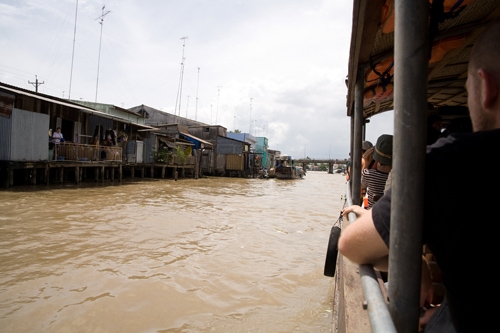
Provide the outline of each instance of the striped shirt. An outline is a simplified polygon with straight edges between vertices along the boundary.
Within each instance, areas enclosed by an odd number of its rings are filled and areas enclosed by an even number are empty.
[[[368,208],[371,208],[375,202],[374,198],[382,196],[384,193],[385,185],[389,174],[384,172],[379,171],[376,169],[364,169],[362,173],[362,181],[367,187],[368,204]]]

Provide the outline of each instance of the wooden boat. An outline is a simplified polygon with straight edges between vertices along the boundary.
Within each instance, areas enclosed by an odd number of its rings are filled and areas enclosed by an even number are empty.
[[[291,156],[287,155],[282,155],[276,162],[275,174],[276,178],[281,179],[299,179],[304,177],[305,171],[300,167],[296,166],[294,161]]]
[[[362,140],[370,118],[394,109],[394,144],[400,147],[393,153],[393,160],[397,165],[391,173],[393,182],[391,213],[395,222],[391,223],[391,244],[398,244],[397,250],[390,249],[389,271],[386,277],[369,265],[355,265],[337,252],[338,229],[332,226],[325,264],[325,275],[335,277],[335,290],[333,314],[334,332],[418,332],[421,256],[427,257],[427,249],[422,249],[420,236],[423,216],[424,180],[426,120],[429,114],[437,114],[443,118],[443,127],[451,131],[453,120],[468,116],[466,82],[468,75],[468,63],[472,45],[489,22],[500,17],[500,1],[496,0],[459,0],[428,1],[436,5],[433,10],[426,1],[354,0],[350,51],[347,83],[347,116],[352,117],[350,122],[351,176],[346,189],[346,205],[360,204]],[[431,272],[434,288],[433,306],[441,302],[443,286],[439,287],[440,272]],[[341,229],[356,221],[356,215],[352,213],[342,222]],[[467,270],[466,274],[475,282],[476,272]],[[481,332],[481,320],[476,330]],[[385,282],[390,279],[387,289]]]

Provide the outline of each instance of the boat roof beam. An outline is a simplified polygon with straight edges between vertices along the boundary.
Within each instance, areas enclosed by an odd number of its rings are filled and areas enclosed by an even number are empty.
[[[395,66],[394,86],[394,132],[392,186],[389,269],[388,277],[389,309],[398,332],[414,332],[419,322],[419,301],[421,272],[423,207],[424,195],[426,136],[421,134],[426,132],[426,113],[421,111],[427,109],[427,67],[429,56],[429,9],[426,1],[396,1],[395,8],[394,62]]]
[[[365,68],[364,66],[360,66],[357,71],[355,91],[354,125],[354,131],[353,150],[351,174],[354,175],[361,175],[361,161],[362,149],[363,125],[363,110],[364,88],[364,74]],[[360,205],[361,193],[361,178],[357,176],[351,178],[353,201],[355,205]]]

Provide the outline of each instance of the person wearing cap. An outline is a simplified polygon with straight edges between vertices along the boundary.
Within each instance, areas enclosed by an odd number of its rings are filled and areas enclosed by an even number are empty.
[[[485,332],[498,325],[496,316],[486,314],[480,307],[491,303],[497,280],[497,273],[481,274],[468,268],[473,261],[468,260],[471,251],[480,256],[481,262],[495,264],[498,256],[498,234],[492,231],[491,223],[499,220],[498,211],[488,203],[500,186],[497,163],[481,163],[481,173],[466,175],[460,167],[464,160],[481,161],[497,149],[500,141],[500,60],[500,19],[493,20],[480,36],[473,42],[468,65],[466,88],[468,93],[467,100],[473,132],[452,134],[427,147],[426,151],[422,222],[422,233],[405,236],[416,237],[432,251],[441,272],[445,293],[446,306],[440,305],[425,328],[426,333],[449,311],[449,322],[457,332]],[[388,271],[389,241],[391,229],[391,205],[392,187],[370,210],[364,210],[357,206],[351,206],[343,210],[343,216],[353,212],[359,217],[343,230],[338,242],[338,251],[356,264],[370,264],[379,270]]]
[[[362,186],[366,187],[366,193],[368,200],[368,207],[364,208],[371,208],[376,201],[384,194],[385,185],[392,167],[392,142],[393,136],[388,134],[382,134],[377,140],[375,147],[373,147],[373,153],[374,167],[370,168],[368,166],[362,170]]]

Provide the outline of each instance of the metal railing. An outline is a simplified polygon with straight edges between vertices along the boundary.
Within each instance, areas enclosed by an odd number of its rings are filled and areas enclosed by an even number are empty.
[[[54,145],[54,160],[87,161],[122,161],[122,148],[115,146],[100,146],[84,144],[70,143],[60,143]]]
[[[369,265],[359,265],[359,271],[361,279],[361,283],[366,304],[366,311],[367,309],[372,332],[380,332],[386,333],[397,332],[391,316],[389,310],[388,306],[385,300],[373,266]],[[353,205],[350,185],[347,181],[347,193],[346,197],[348,206]],[[352,212],[348,215],[350,223],[355,223],[356,215]]]

